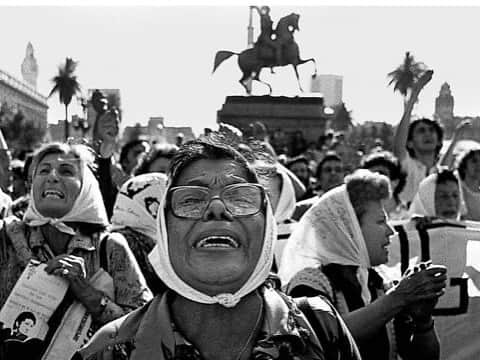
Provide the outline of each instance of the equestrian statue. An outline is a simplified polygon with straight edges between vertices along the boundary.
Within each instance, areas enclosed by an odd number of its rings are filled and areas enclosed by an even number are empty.
[[[260,8],[256,6],[249,7],[256,10],[260,16],[261,26],[261,31],[253,47],[245,50],[240,53],[222,50],[216,53],[213,71],[214,72],[222,62],[234,55],[238,55],[238,64],[243,74],[242,78],[239,81],[245,89],[247,94],[251,94],[251,89],[247,85],[250,80],[255,80],[268,86],[271,95],[272,91],[270,84],[260,80],[260,73],[263,68],[270,68],[273,74],[273,67],[292,65],[296,76],[300,91],[303,92],[300,82],[297,66],[309,62],[313,62],[315,67],[314,77],[317,73],[315,58],[311,58],[304,60],[300,58],[298,46],[294,39],[294,32],[299,30],[298,22],[300,15],[293,13],[281,18],[274,31],[272,21],[270,15],[270,9],[267,5]]]

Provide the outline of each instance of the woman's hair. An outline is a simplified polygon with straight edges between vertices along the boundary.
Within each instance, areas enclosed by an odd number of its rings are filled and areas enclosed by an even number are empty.
[[[172,159],[178,151],[178,148],[175,144],[154,144],[150,151],[142,160],[138,166],[134,171],[135,176],[141,175],[150,172],[149,169],[152,163],[159,158]]]
[[[440,124],[436,121],[426,118],[423,118],[412,121],[408,129],[407,140],[407,146],[406,144],[407,151],[411,158],[415,158],[414,149],[410,146],[408,144],[413,138],[414,131],[417,126],[422,123],[433,126],[437,134],[438,142],[437,146],[435,150],[436,156],[438,156],[443,145],[443,129]]]
[[[465,178],[465,173],[467,164],[469,160],[473,158],[475,154],[480,153],[480,149],[470,149],[462,154],[459,159],[458,162],[457,169],[460,177],[463,181]]]
[[[399,181],[395,189],[392,189],[393,193],[393,197],[398,201],[398,197],[404,187],[406,183],[407,174],[402,170],[401,165],[397,157],[394,156],[392,152],[386,151],[377,151],[369,154],[363,157],[361,161],[361,168],[365,169],[369,169],[376,166],[384,166],[389,169],[390,174],[390,178],[392,181],[397,180]]]
[[[345,177],[345,182],[347,191],[349,198],[358,220],[361,222],[361,220],[366,211],[366,207],[369,202],[376,201],[380,201],[388,198],[391,192],[389,179],[385,176],[365,169],[360,169]]]
[[[20,326],[22,322],[28,319],[32,320],[35,325],[36,323],[36,319],[35,315],[31,312],[21,312],[15,320],[13,325],[12,330],[17,331]]]
[[[341,158],[337,153],[333,151],[329,151],[319,163],[317,166],[315,173],[316,180],[317,179],[319,179],[321,177],[323,166],[327,161],[335,161],[343,163]]]
[[[172,184],[175,184],[183,170],[189,165],[194,162],[202,159],[217,160],[232,160],[234,161],[246,170],[248,181],[254,183],[258,183],[258,179],[255,171],[244,156],[234,148],[223,141],[223,138],[221,134],[216,133],[211,136],[201,139],[190,141],[182,145],[177,153],[173,158],[171,162],[169,172],[168,174],[171,180]]]
[[[458,185],[460,184],[459,183],[458,179],[455,174],[454,171],[447,168],[441,168],[437,174],[436,183],[436,185],[446,183],[450,181],[454,182]]]
[[[73,154],[73,156],[83,162],[94,172],[95,168],[94,164],[95,158],[93,151],[85,145],[77,144],[55,143],[50,143],[40,148],[35,154],[32,161],[33,172],[33,176],[35,176],[36,169],[38,165],[42,160],[46,156],[52,154]]]

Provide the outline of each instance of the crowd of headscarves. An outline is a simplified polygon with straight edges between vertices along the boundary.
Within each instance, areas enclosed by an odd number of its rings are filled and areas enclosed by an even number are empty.
[[[270,272],[278,272],[279,284],[286,293],[300,285],[306,285],[319,290],[330,299],[336,299],[337,310],[342,314],[348,313],[353,301],[356,308],[369,304],[373,301],[370,288],[372,266],[359,222],[348,196],[346,185],[338,186],[320,196],[299,222],[292,220],[297,200],[294,175],[272,156],[265,155],[260,159],[255,155],[258,144],[245,142],[227,126],[223,126],[223,134],[251,163],[260,173],[267,168],[267,175],[259,179],[269,195],[272,208],[267,208],[265,237],[259,260],[247,282],[235,294],[223,293],[212,296],[200,292],[183,281],[173,269],[168,252],[168,240],[165,215],[166,195],[171,185],[167,176],[161,173],[148,173],[132,177],[122,185],[117,195],[111,220],[108,219],[97,180],[86,165],[82,167],[82,188],[71,210],[60,219],[43,216],[36,208],[34,200],[30,202],[21,224],[32,229],[32,234],[39,233],[41,227],[47,224],[68,235],[77,236],[79,231],[68,224],[85,223],[108,227],[110,234],[118,234],[125,239],[150,290],[155,294],[161,294],[168,288],[193,301],[206,304],[219,303],[227,307],[235,306],[241,298],[261,285]],[[468,209],[464,196],[468,189],[458,174],[454,175],[458,191],[451,196],[457,197],[454,214],[450,214],[448,219],[438,220],[438,206],[435,202],[439,174],[432,174],[423,180],[408,212],[401,215],[405,219],[395,222],[396,234],[391,237],[390,256],[388,263],[375,267],[381,279],[376,280],[392,285],[400,279],[407,269],[419,262],[429,260],[449,267],[450,284],[445,301],[439,307],[448,309],[435,316],[443,359],[467,359],[480,352],[480,343],[469,334],[480,322],[479,285],[474,281],[480,278],[480,262],[468,251],[475,251],[480,243],[480,223],[463,221]],[[328,278],[313,269],[330,264],[338,264],[357,269],[353,290],[348,288],[351,279],[339,279],[343,294],[337,293]],[[0,277],[5,285],[1,287],[2,304],[19,275],[17,268],[17,274],[13,277],[11,270],[2,273]],[[14,249],[24,266],[32,256],[31,244],[13,242]],[[41,255],[45,248],[35,248],[35,257],[45,261],[51,258],[52,254]],[[387,328],[388,338],[392,339],[393,328],[390,324]],[[471,279],[463,282],[454,279],[466,278],[467,272]],[[428,221],[416,221],[417,217],[426,217]],[[354,300],[349,296],[355,292]],[[445,234],[450,236],[447,242]],[[10,206],[7,202],[3,208]]]

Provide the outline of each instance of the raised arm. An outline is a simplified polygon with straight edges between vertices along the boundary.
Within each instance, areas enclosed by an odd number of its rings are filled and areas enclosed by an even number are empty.
[[[407,143],[408,130],[410,125],[411,115],[414,106],[418,99],[419,93],[423,88],[431,79],[433,74],[433,70],[428,70],[422,75],[412,89],[410,96],[405,106],[403,115],[395,133],[394,140],[393,151],[396,157],[401,161],[404,159],[407,153],[406,147]]]
[[[454,164],[454,156],[453,152],[458,141],[464,139],[465,135],[471,128],[471,123],[468,119],[460,123],[456,128],[453,135],[451,142],[447,150],[440,160],[439,165],[449,167],[447,168],[452,169]]]

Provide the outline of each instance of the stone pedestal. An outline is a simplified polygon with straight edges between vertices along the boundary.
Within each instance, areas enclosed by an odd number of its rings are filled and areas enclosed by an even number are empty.
[[[243,133],[248,133],[249,124],[259,121],[266,125],[273,145],[282,147],[290,144],[294,136],[298,137],[300,131],[306,143],[317,142],[318,137],[324,134],[327,120],[324,113],[323,97],[288,97],[280,96],[276,97],[270,96],[228,96],[222,107],[217,113],[217,122],[230,124],[240,129]],[[274,144],[280,140],[283,144]],[[279,135],[284,138],[279,140]]]

